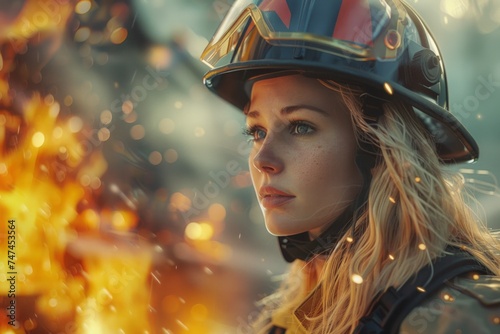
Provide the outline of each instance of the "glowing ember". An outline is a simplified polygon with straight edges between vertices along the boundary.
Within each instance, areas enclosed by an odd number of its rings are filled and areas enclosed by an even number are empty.
[[[446,294],[443,295],[443,299],[446,301],[452,302],[453,300],[454,302],[454,298],[450,295],[446,293]]]
[[[385,91],[390,95],[393,95],[393,90],[392,86],[388,83],[386,81],[383,86]]]
[[[356,284],[361,284],[363,283],[363,279],[362,276],[361,276],[357,274],[353,274],[351,277],[352,281]]]

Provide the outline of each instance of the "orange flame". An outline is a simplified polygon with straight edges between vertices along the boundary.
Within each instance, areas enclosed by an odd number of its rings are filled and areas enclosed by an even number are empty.
[[[64,256],[68,245],[81,244],[84,239],[77,236],[77,230],[96,234],[99,230],[101,218],[110,221],[109,228],[118,231],[128,231],[138,223],[134,212],[105,210],[101,213],[88,209],[78,213],[76,209],[78,204],[91,196],[91,191],[82,185],[82,180],[99,178],[106,169],[106,161],[99,150],[88,153],[83,142],[79,141],[71,121],[58,119],[59,106],[50,95],[43,100],[39,95],[35,95],[26,106],[24,120],[2,111],[0,118],[2,125],[0,135],[0,145],[4,148],[9,132],[25,132],[14,151],[4,152],[0,167],[0,240],[0,249],[7,249],[7,221],[13,218],[16,222],[16,269],[17,273],[16,296],[36,296],[36,310],[49,321],[65,327],[72,325],[81,333],[107,333],[125,329],[135,331],[148,329],[147,312],[148,303],[145,283],[150,265],[150,255],[147,247],[126,251],[119,237],[111,241],[95,237],[86,243],[101,243],[102,247],[88,247],[72,255],[80,258],[83,264],[83,273],[70,273],[64,264]],[[0,293],[7,296],[8,290],[6,261],[0,261]],[[37,325],[33,320],[23,326],[32,327]],[[109,253],[109,247],[123,251]],[[139,321],[131,315],[142,314]],[[20,124],[25,124],[23,131]],[[4,328],[11,331],[15,328]]]
[[[0,249],[8,250],[8,220],[15,220],[15,269],[9,268],[5,255],[0,262],[0,301],[4,303],[10,290],[7,273],[16,270],[15,298],[17,305],[16,327],[5,321],[4,311],[0,315],[0,333],[24,333],[44,328],[53,332],[92,333],[131,332],[149,332],[147,291],[145,285],[151,262],[149,249],[144,242],[131,242],[129,236],[123,234],[137,224],[137,215],[130,211],[97,210],[90,208],[80,211],[77,206],[84,202],[93,203],[93,191],[101,187],[100,178],[107,168],[107,164],[100,150],[86,142],[79,134],[86,125],[78,116],[63,118],[59,116],[60,105],[52,95],[42,96],[36,93],[24,104],[22,116],[11,114],[12,97],[9,80],[17,54],[27,52],[29,44],[50,37],[53,42],[44,57],[49,57],[59,46],[65,31],[66,24],[74,9],[74,0],[28,0],[14,20],[0,20],[0,46],[4,47],[0,60],[0,96],[4,109],[0,109]],[[99,232],[108,221],[108,229],[122,232],[111,239]],[[68,257],[73,257],[79,265],[68,266]],[[84,239],[83,234],[93,235]]]

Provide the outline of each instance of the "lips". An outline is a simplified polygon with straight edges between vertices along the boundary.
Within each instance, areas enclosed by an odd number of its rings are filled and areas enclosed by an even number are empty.
[[[263,206],[268,209],[275,208],[285,205],[292,201],[296,197],[293,195],[285,192],[279,189],[275,188],[271,186],[262,186],[259,191],[259,195],[260,201]]]

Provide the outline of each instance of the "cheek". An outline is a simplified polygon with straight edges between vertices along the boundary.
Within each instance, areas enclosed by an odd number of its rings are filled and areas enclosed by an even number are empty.
[[[310,147],[300,155],[299,165],[301,177],[305,177],[312,184],[321,184],[334,182],[348,183],[353,181],[358,172],[355,162],[355,146],[352,141],[346,140],[342,140],[338,138],[328,138],[323,143],[317,144],[312,148]]]
[[[307,183],[317,186],[319,184],[329,181],[332,177],[332,173],[334,173],[334,168],[333,164],[335,152],[328,150],[320,148],[316,148],[318,149],[311,150],[305,155],[301,155],[300,160],[302,160],[300,164],[301,168],[300,173],[302,179],[307,181]]]

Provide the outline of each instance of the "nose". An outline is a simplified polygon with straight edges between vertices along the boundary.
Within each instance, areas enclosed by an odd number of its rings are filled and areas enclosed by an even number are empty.
[[[278,174],[283,170],[284,166],[284,162],[280,154],[280,151],[276,141],[271,138],[273,137],[267,136],[264,141],[257,150],[254,155],[250,155],[250,161],[257,170],[262,173],[273,174]]]

